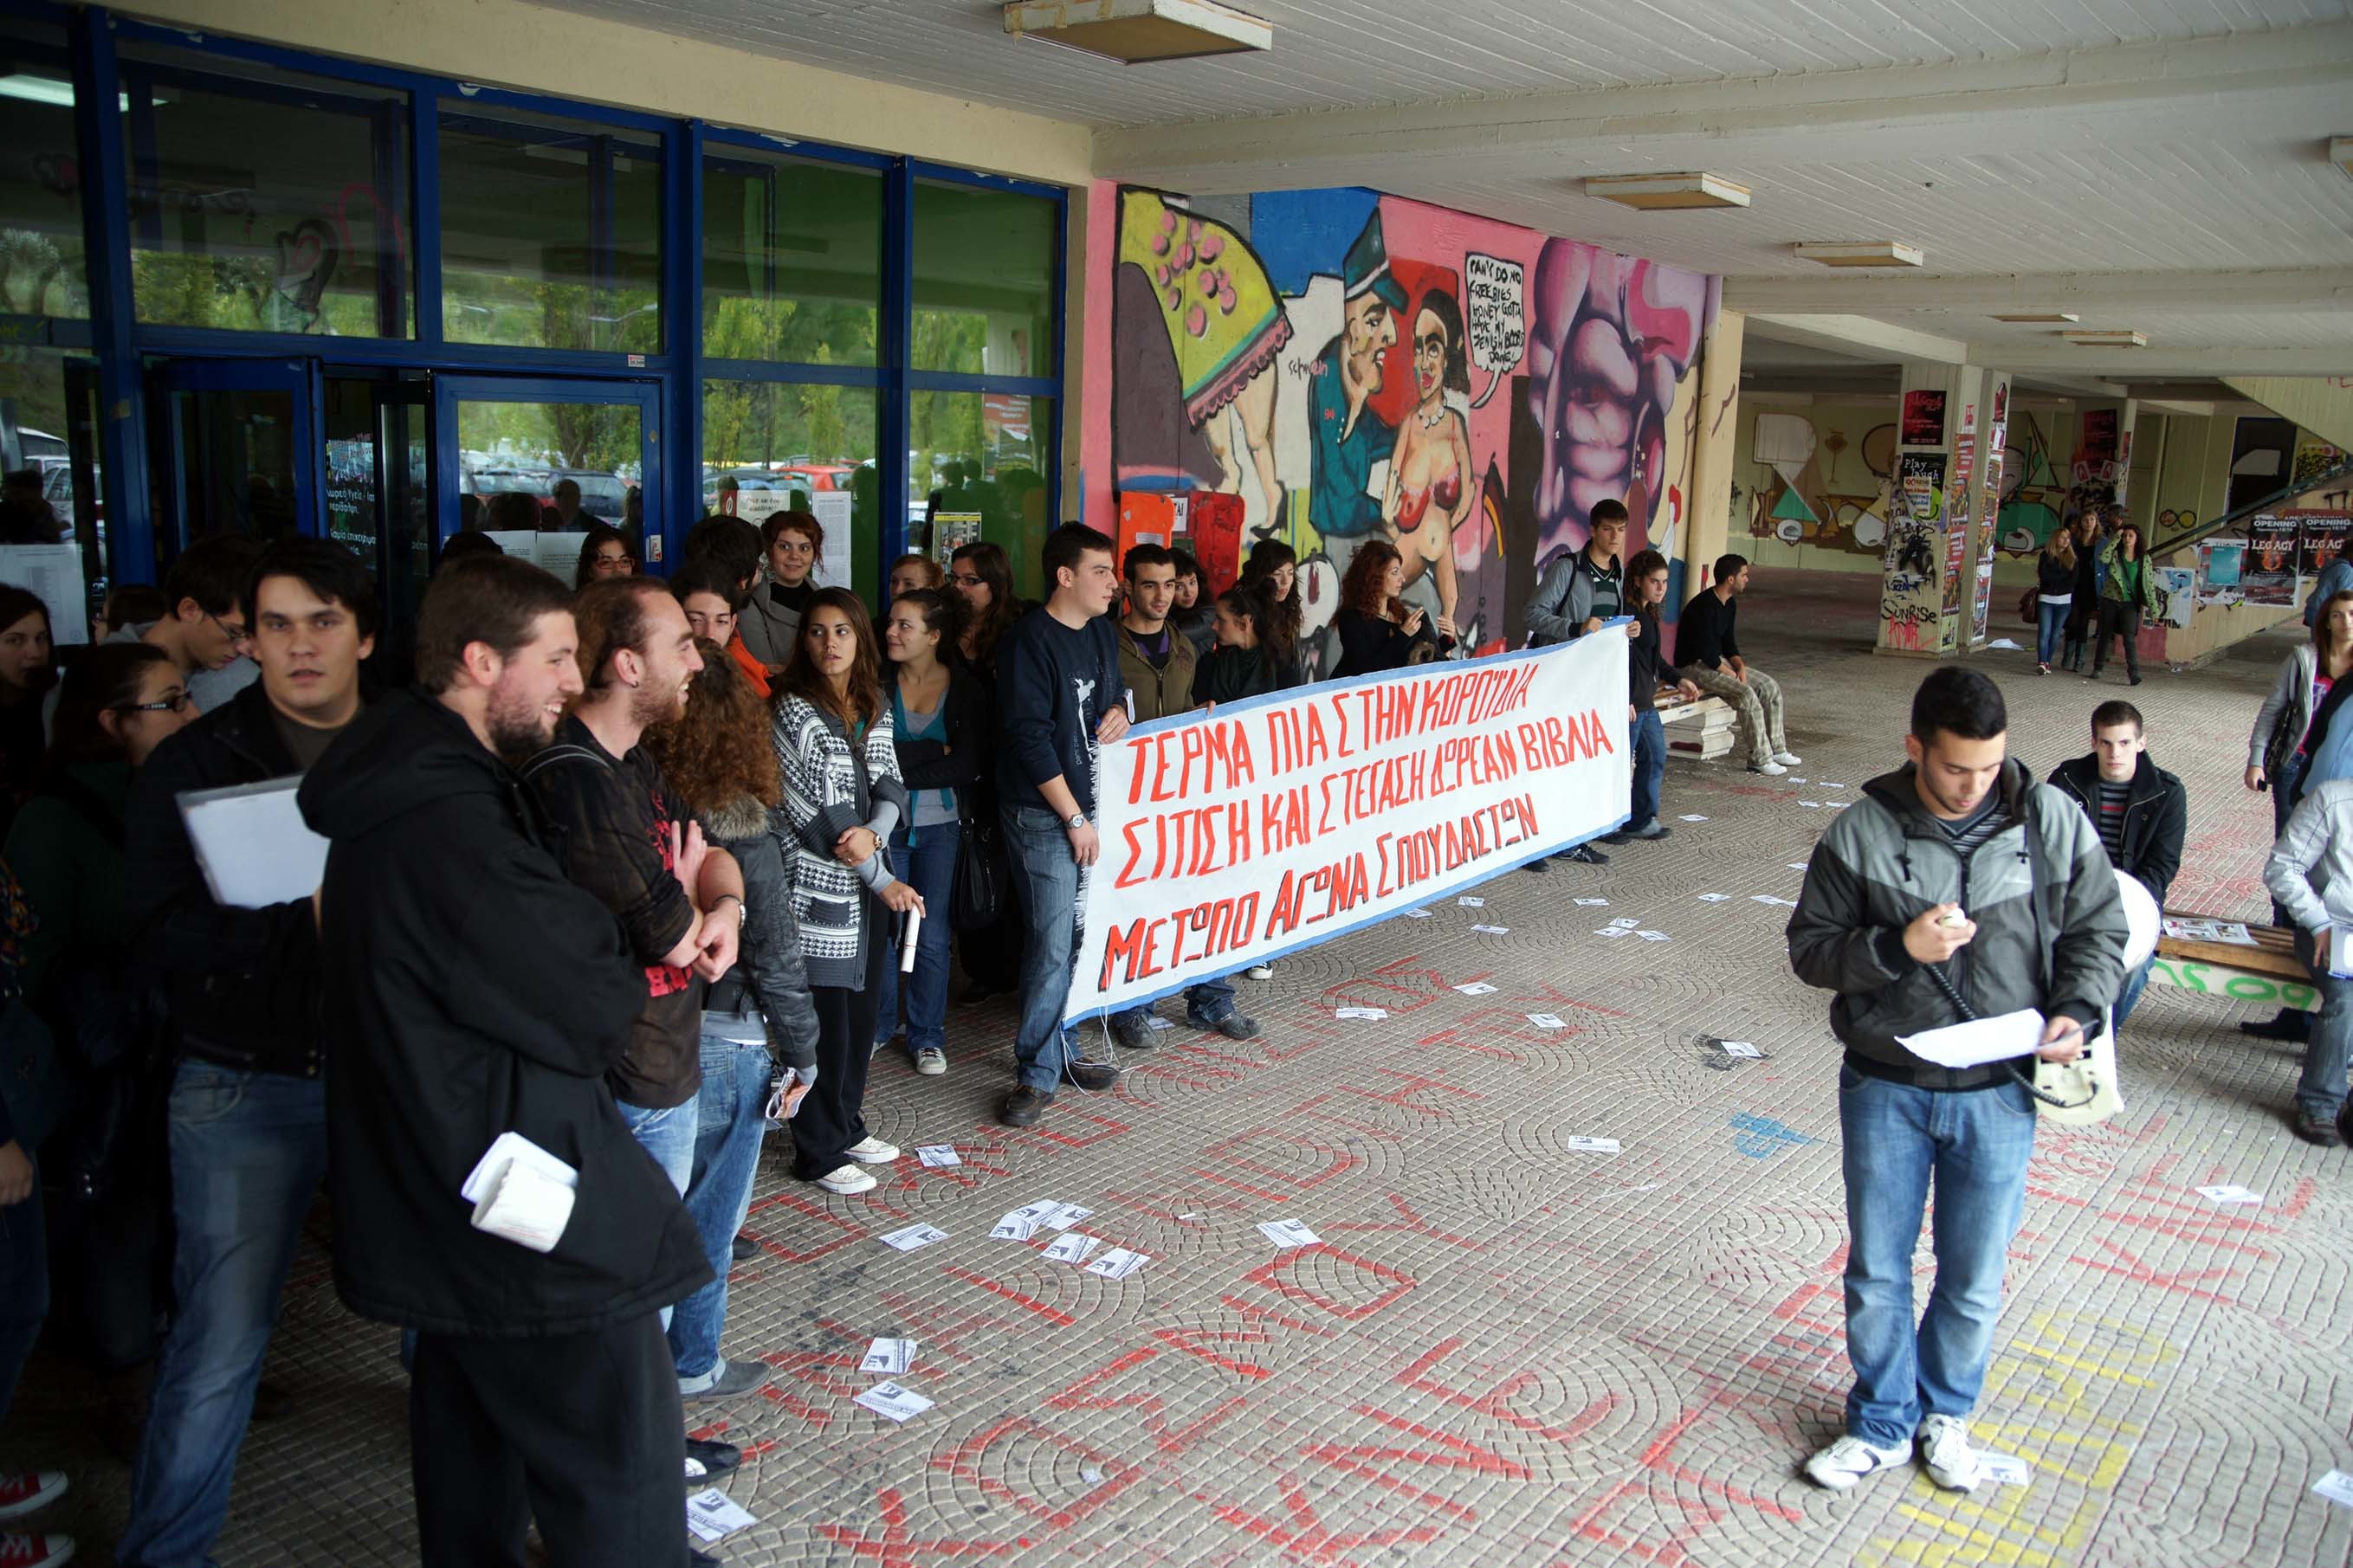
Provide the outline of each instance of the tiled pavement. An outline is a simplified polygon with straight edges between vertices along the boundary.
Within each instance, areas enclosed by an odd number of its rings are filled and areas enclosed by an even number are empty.
[[[885,1138],[957,1145],[961,1168],[917,1165],[863,1199],[827,1199],[765,1165],[753,1224],[764,1253],[738,1273],[729,1349],[770,1362],[772,1384],[711,1423],[754,1455],[727,1489],[760,1521],[716,1550],[736,1563],[1490,1563],[2306,1565],[2353,1557],[2353,1519],[2306,1490],[2328,1468],[2353,1466],[2347,1153],[2312,1151],[2284,1131],[2295,1061],[2232,1030],[2243,1007],[2154,989],[2126,1036],[2127,1114],[2100,1128],[2042,1137],[1978,1430],[1986,1446],[2031,1458],[2033,1481],[1955,1498],[1908,1469],[1834,1498],[1799,1480],[1795,1462],[1833,1429],[1844,1378],[1838,1279],[1844,1240],[1827,1000],[1788,974],[1780,910],[1749,895],[1791,895],[1827,809],[1896,756],[1916,664],[1869,658],[1873,584],[1783,575],[1761,583],[1744,640],[1789,692],[1805,784],[1679,761],[1669,768],[1669,814],[1708,817],[1592,868],[1497,878],[1484,910],[1390,923],[1299,957],[1243,994],[1266,1032],[1246,1046],[1168,1031],[1113,1095],[1066,1093],[1039,1128],[1007,1132],[989,1115],[1008,1080],[1007,1008],[957,1012],[944,1080],[879,1062],[869,1114]],[[315,1248],[300,1262],[271,1366],[296,1405],[246,1443],[225,1565],[413,1562],[403,1388],[390,1331],[344,1315]],[[2158,757],[2190,782],[2193,829],[2177,904],[2255,917],[2268,804],[2242,791],[2242,740],[2283,641],[2187,677],[2157,670],[2138,691]],[[125,1470],[96,1454],[68,1370],[37,1365],[0,1453],[70,1465],[78,1489],[56,1517],[99,1563],[124,1509]],[[2011,697],[2013,750],[2038,768],[2082,749],[2092,689],[2001,652],[1981,658]],[[1001,1212],[1041,1197],[1092,1205],[1085,1229],[1151,1255],[1142,1272],[1113,1283],[987,1235]],[[937,1405],[900,1427],[853,1405],[859,1353],[875,1334],[922,1342],[908,1384]],[[949,1242],[902,1256],[873,1238],[917,1219],[950,1231]],[[1326,1244],[1279,1254],[1254,1226],[1299,1217]],[[2262,1207],[2216,1209],[2189,1189],[2223,1181],[2262,1191]],[[1602,942],[1602,915],[1636,915],[1672,942]],[[1577,1133],[1621,1140],[1615,1157],[1567,1152]],[[1333,1006],[1383,1005],[1386,1023],[1336,1023]],[[1754,1041],[1763,1058],[1733,1060],[1709,1037]],[[1474,999],[1450,987],[1482,976],[1501,990]],[[1570,1029],[1537,1031],[1525,1013],[1559,1013]]]

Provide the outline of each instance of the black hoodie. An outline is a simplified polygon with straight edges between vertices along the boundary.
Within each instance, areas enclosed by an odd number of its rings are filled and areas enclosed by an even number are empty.
[[[415,690],[388,699],[365,714],[306,778],[299,799],[310,826],[332,841],[323,886],[322,952],[335,1275],[342,1300],[360,1315],[431,1332],[484,1338],[582,1332],[675,1304],[712,1278],[692,1225],[677,1194],[623,1124],[605,1081],[644,1002],[644,981],[612,913],[565,878],[529,794],[455,712]],[[459,1187],[493,1139],[512,1129],[578,1171],[576,1206],[556,1249],[544,1255],[473,1229]]]

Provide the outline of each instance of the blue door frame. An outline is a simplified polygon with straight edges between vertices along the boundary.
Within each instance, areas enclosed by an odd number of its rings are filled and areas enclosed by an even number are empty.
[[[441,542],[459,530],[463,472],[458,416],[459,403],[561,403],[636,406],[640,417],[639,457],[643,529],[640,543],[649,569],[675,562],[681,540],[670,537],[679,525],[664,503],[661,457],[661,382],[587,378],[438,374],[433,376],[434,405],[436,558]]]
[[[168,467],[170,550],[157,552],[159,567],[214,521],[195,516],[185,483],[187,463],[175,405],[180,395],[223,392],[280,393],[287,396],[291,409],[289,439],[291,448],[292,500],[297,533],[314,537],[323,532],[323,447],[322,436],[320,363],[308,358],[166,358],[151,365],[148,384],[160,403],[164,427],[160,436]]]

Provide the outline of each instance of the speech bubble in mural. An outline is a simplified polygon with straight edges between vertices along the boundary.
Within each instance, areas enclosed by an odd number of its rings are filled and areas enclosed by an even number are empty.
[[[1466,326],[1469,357],[1473,366],[1492,373],[1493,379],[1485,392],[1472,405],[1476,409],[1490,400],[1506,374],[1518,367],[1525,353],[1527,336],[1525,300],[1525,268],[1519,263],[1472,252],[1466,256],[1463,273],[1468,317]]]

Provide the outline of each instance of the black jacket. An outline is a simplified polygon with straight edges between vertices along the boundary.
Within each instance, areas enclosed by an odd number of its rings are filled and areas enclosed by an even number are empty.
[[[1399,624],[1353,607],[1344,607],[1337,612],[1333,622],[1344,652],[1329,679],[1339,679],[1402,668],[1415,661],[1415,649],[1420,646],[1430,649],[1419,657],[1426,660],[1454,648],[1453,638],[1440,639],[1427,617],[1412,635],[1408,635]]]
[[[1303,682],[1294,665],[1277,659],[1264,644],[1248,649],[1218,645],[1197,668],[1194,695],[1197,705],[1230,702],[1250,697],[1290,689]]]
[[[2145,752],[2138,756],[2126,803],[2122,831],[2121,856],[2115,863],[2117,868],[2137,877],[2150,891],[2162,910],[2169,887],[2179,868],[2186,832],[2188,807],[2186,787],[2178,776],[2158,767]],[[2097,755],[2090,754],[2061,763],[2049,782],[2084,809],[2097,832],[2099,778]]]
[[[1658,686],[1677,684],[1685,679],[1682,671],[1663,659],[1662,630],[1655,611],[1638,610],[1631,613],[1640,633],[1630,641],[1629,674],[1630,681],[1630,702],[1638,713],[1656,710]]]
[[[2046,552],[2037,555],[2037,595],[2073,595],[2077,590],[2080,563],[2073,564],[2062,563]]]
[[[280,736],[263,684],[257,680],[159,746],[138,774],[126,819],[127,912],[135,954],[164,973],[171,1019],[183,1052],[235,1068],[316,1078],[322,1067],[321,949],[312,907],[307,898],[255,910],[225,907],[215,901],[185,827],[175,797],[182,792],[254,784],[299,772]]]
[[[894,731],[894,742],[904,784],[911,795],[921,790],[954,789],[961,808],[968,815],[980,808],[975,794],[994,758],[994,710],[988,683],[958,658],[947,662],[949,682],[944,700],[945,742],[907,739]],[[892,664],[886,678],[895,692],[899,667]]]
[[[332,840],[323,890],[330,1171],[336,1284],[343,1301],[360,1315],[427,1331],[485,1338],[583,1332],[676,1304],[712,1278],[684,1204],[622,1122],[606,1080],[644,1003],[645,981],[610,910],[565,877],[533,797],[456,714],[419,691],[381,702],[309,774],[300,798],[310,826]],[[459,1187],[493,1140],[512,1129],[576,1168],[577,1202],[560,1243],[545,1255],[474,1229]]]

